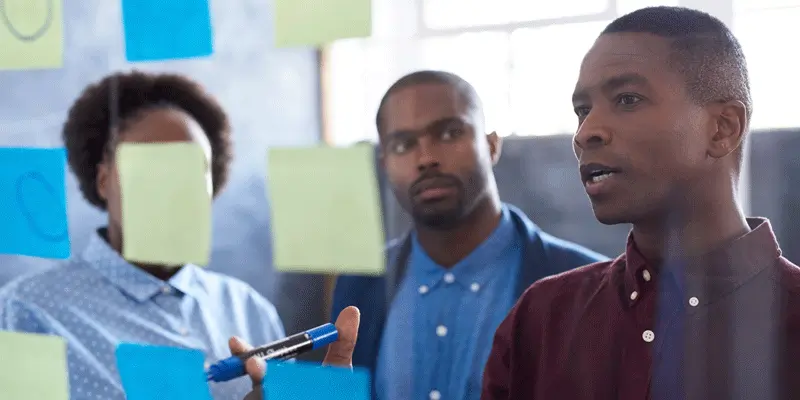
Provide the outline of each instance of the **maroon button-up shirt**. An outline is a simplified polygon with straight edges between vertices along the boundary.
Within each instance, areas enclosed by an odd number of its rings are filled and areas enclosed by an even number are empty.
[[[626,252],[615,260],[594,264],[541,280],[530,287],[497,330],[491,355],[484,373],[482,400],[557,400],[734,399],[800,399],[800,268],[783,258],[769,222],[756,218],[748,220],[752,231],[706,256],[673,262],[678,267],[648,266],[630,236]]]

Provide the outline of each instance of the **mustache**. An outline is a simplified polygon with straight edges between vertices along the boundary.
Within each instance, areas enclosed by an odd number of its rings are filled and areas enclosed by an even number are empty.
[[[423,190],[429,187],[444,186],[452,186],[461,187],[461,183],[460,179],[452,175],[435,172],[425,173],[413,182],[409,189],[409,193],[412,197]]]

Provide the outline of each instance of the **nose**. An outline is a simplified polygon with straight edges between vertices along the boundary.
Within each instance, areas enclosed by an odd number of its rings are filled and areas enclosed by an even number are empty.
[[[576,156],[579,158],[583,151],[598,148],[610,144],[612,137],[611,129],[601,119],[599,113],[592,110],[582,122],[574,136],[573,145]]]
[[[419,172],[424,172],[433,168],[439,168],[440,164],[437,145],[427,138],[421,138],[418,143],[418,150],[417,167]]]

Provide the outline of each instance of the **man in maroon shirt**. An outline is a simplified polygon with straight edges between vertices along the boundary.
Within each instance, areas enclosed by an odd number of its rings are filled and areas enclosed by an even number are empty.
[[[783,258],[767,219],[745,218],[736,199],[743,144],[752,108],[745,60],[739,43],[723,23],[708,14],[683,8],[657,7],[635,11],[609,24],[584,59],[572,101],[580,124],[573,141],[581,176],[598,220],[605,224],[633,224],[626,252],[611,262],[597,263],[539,281],[531,286],[498,329],[484,376],[482,400],[683,399],[800,399],[800,268]]]

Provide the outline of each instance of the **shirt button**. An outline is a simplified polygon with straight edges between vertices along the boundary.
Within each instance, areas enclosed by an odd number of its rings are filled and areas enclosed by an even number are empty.
[[[429,290],[428,286],[424,285],[422,285],[418,288],[418,292],[421,294],[426,294]]]
[[[179,330],[179,333],[183,336],[188,336],[189,334],[189,330],[187,328],[183,327],[182,326]]]
[[[645,330],[642,335],[643,340],[648,343],[650,343],[654,340],[655,336],[653,332],[650,330]]]
[[[436,329],[436,333],[439,337],[443,337],[447,335],[448,330],[446,326],[442,325],[439,325]]]
[[[480,284],[479,284],[476,282],[471,284],[470,288],[472,292],[478,292],[480,289]]]
[[[206,370],[210,368],[211,364],[211,363],[207,361],[205,362],[204,363],[204,369],[206,369]]]
[[[638,293],[637,291],[633,291],[630,295],[630,299],[632,300],[636,300],[637,296],[638,298]]]
[[[692,307],[696,307],[699,303],[699,299],[696,297],[692,297],[689,299],[689,303]]]
[[[644,270],[642,274],[643,275],[643,279],[647,282],[649,282],[651,279],[651,275],[648,270]]]
[[[447,283],[453,283],[455,280],[455,278],[453,274],[451,273],[446,273],[444,276],[444,281]]]
[[[441,393],[437,390],[432,390],[429,394],[429,399],[432,400],[440,400],[441,398]]]
[[[171,288],[169,286],[165,286],[161,288],[161,292],[164,294],[170,294],[171,292]]]

